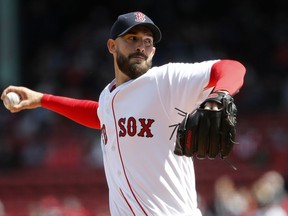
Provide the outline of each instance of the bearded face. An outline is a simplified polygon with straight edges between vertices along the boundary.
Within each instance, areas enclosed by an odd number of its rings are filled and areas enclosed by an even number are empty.
[[[139,77],[145,73],[151,68],[152,64],[152,60],[147,60],[148,58],[144,53],[138,52],[130,54],[128,57],[125,57],[118,49],[117,55],[117,59],[116,59],[119,69],[125,74],[132,79],[135,79]]]

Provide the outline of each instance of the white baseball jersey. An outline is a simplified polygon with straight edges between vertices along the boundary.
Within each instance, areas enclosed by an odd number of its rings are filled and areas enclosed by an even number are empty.
[[[171,63],[158,67],[153,67],[146,73],[135,80],[131,80],[119,86],[112,91],[115,81],[109,84],[100,94],[98,113],[102,128],[102,143],[104,166],[109,189],[109,202],[111,215],[115,216],[142,215],[163,215],[167,216],[184,215],[201,216],[200,211],[197,207],[197,199],[195,187],[195,179],[194,168],[192,159],[184,156],[178,156],[174,154],[175,136],[170,140],[173,129],[170,125],[180,123],[183,119],[174,108],[176,107],[186,112],[190,112],[199,106],[212,90],[210,89],[205,90],[210,78],[210,70],[216,60],[193,64],[179,63]]]

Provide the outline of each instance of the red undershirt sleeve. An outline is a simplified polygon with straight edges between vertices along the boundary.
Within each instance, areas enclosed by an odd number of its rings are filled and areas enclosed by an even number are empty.
[[[44,94],[42,98],[41,103],[42,107],[48,109],[66,117],[80,124],[90,128],[99,129],[101,128],[99,119],[97,113],[98,106],[98,102],[89,100],[82,100],[64,97],[60,96],[56,96],[48,94]]]
[[[228,91],[230,95],[235,95],[239,90],[242,86],[244,82],[244,76],[246,72],[246,70],[244,66],[239,62],[234,60],[220,60],[213,65],[211,69],[210,79],[208,85],[206,86],[207,88],[214,87],[213,93],[214,92],[221,90]]]

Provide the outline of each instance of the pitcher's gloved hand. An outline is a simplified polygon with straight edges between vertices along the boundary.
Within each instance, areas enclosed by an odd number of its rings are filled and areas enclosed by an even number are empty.
[[[177,129],[176,142],[174,151],[175,155],[192,157],[195,156],[200,159],[208,158],[213,159],[219,155],[224,160],[230,153],[235,143],[237,109],[232,96],[227,93],[221,92],[214,92],[202,103],[198,109],[191,113],[187,113]],[[204,109],[204,107],[207,102],[216,102],[220,104],[219,110],[208,109]]]

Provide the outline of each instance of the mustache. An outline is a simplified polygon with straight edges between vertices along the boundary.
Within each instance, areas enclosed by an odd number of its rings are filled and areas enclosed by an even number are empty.
[[[129,59],[135,57],[143,57],[146,61],[148,57],[148,56],[143,53],[139,52],[135,52],[137,53],[133,53],[129,55]]]

